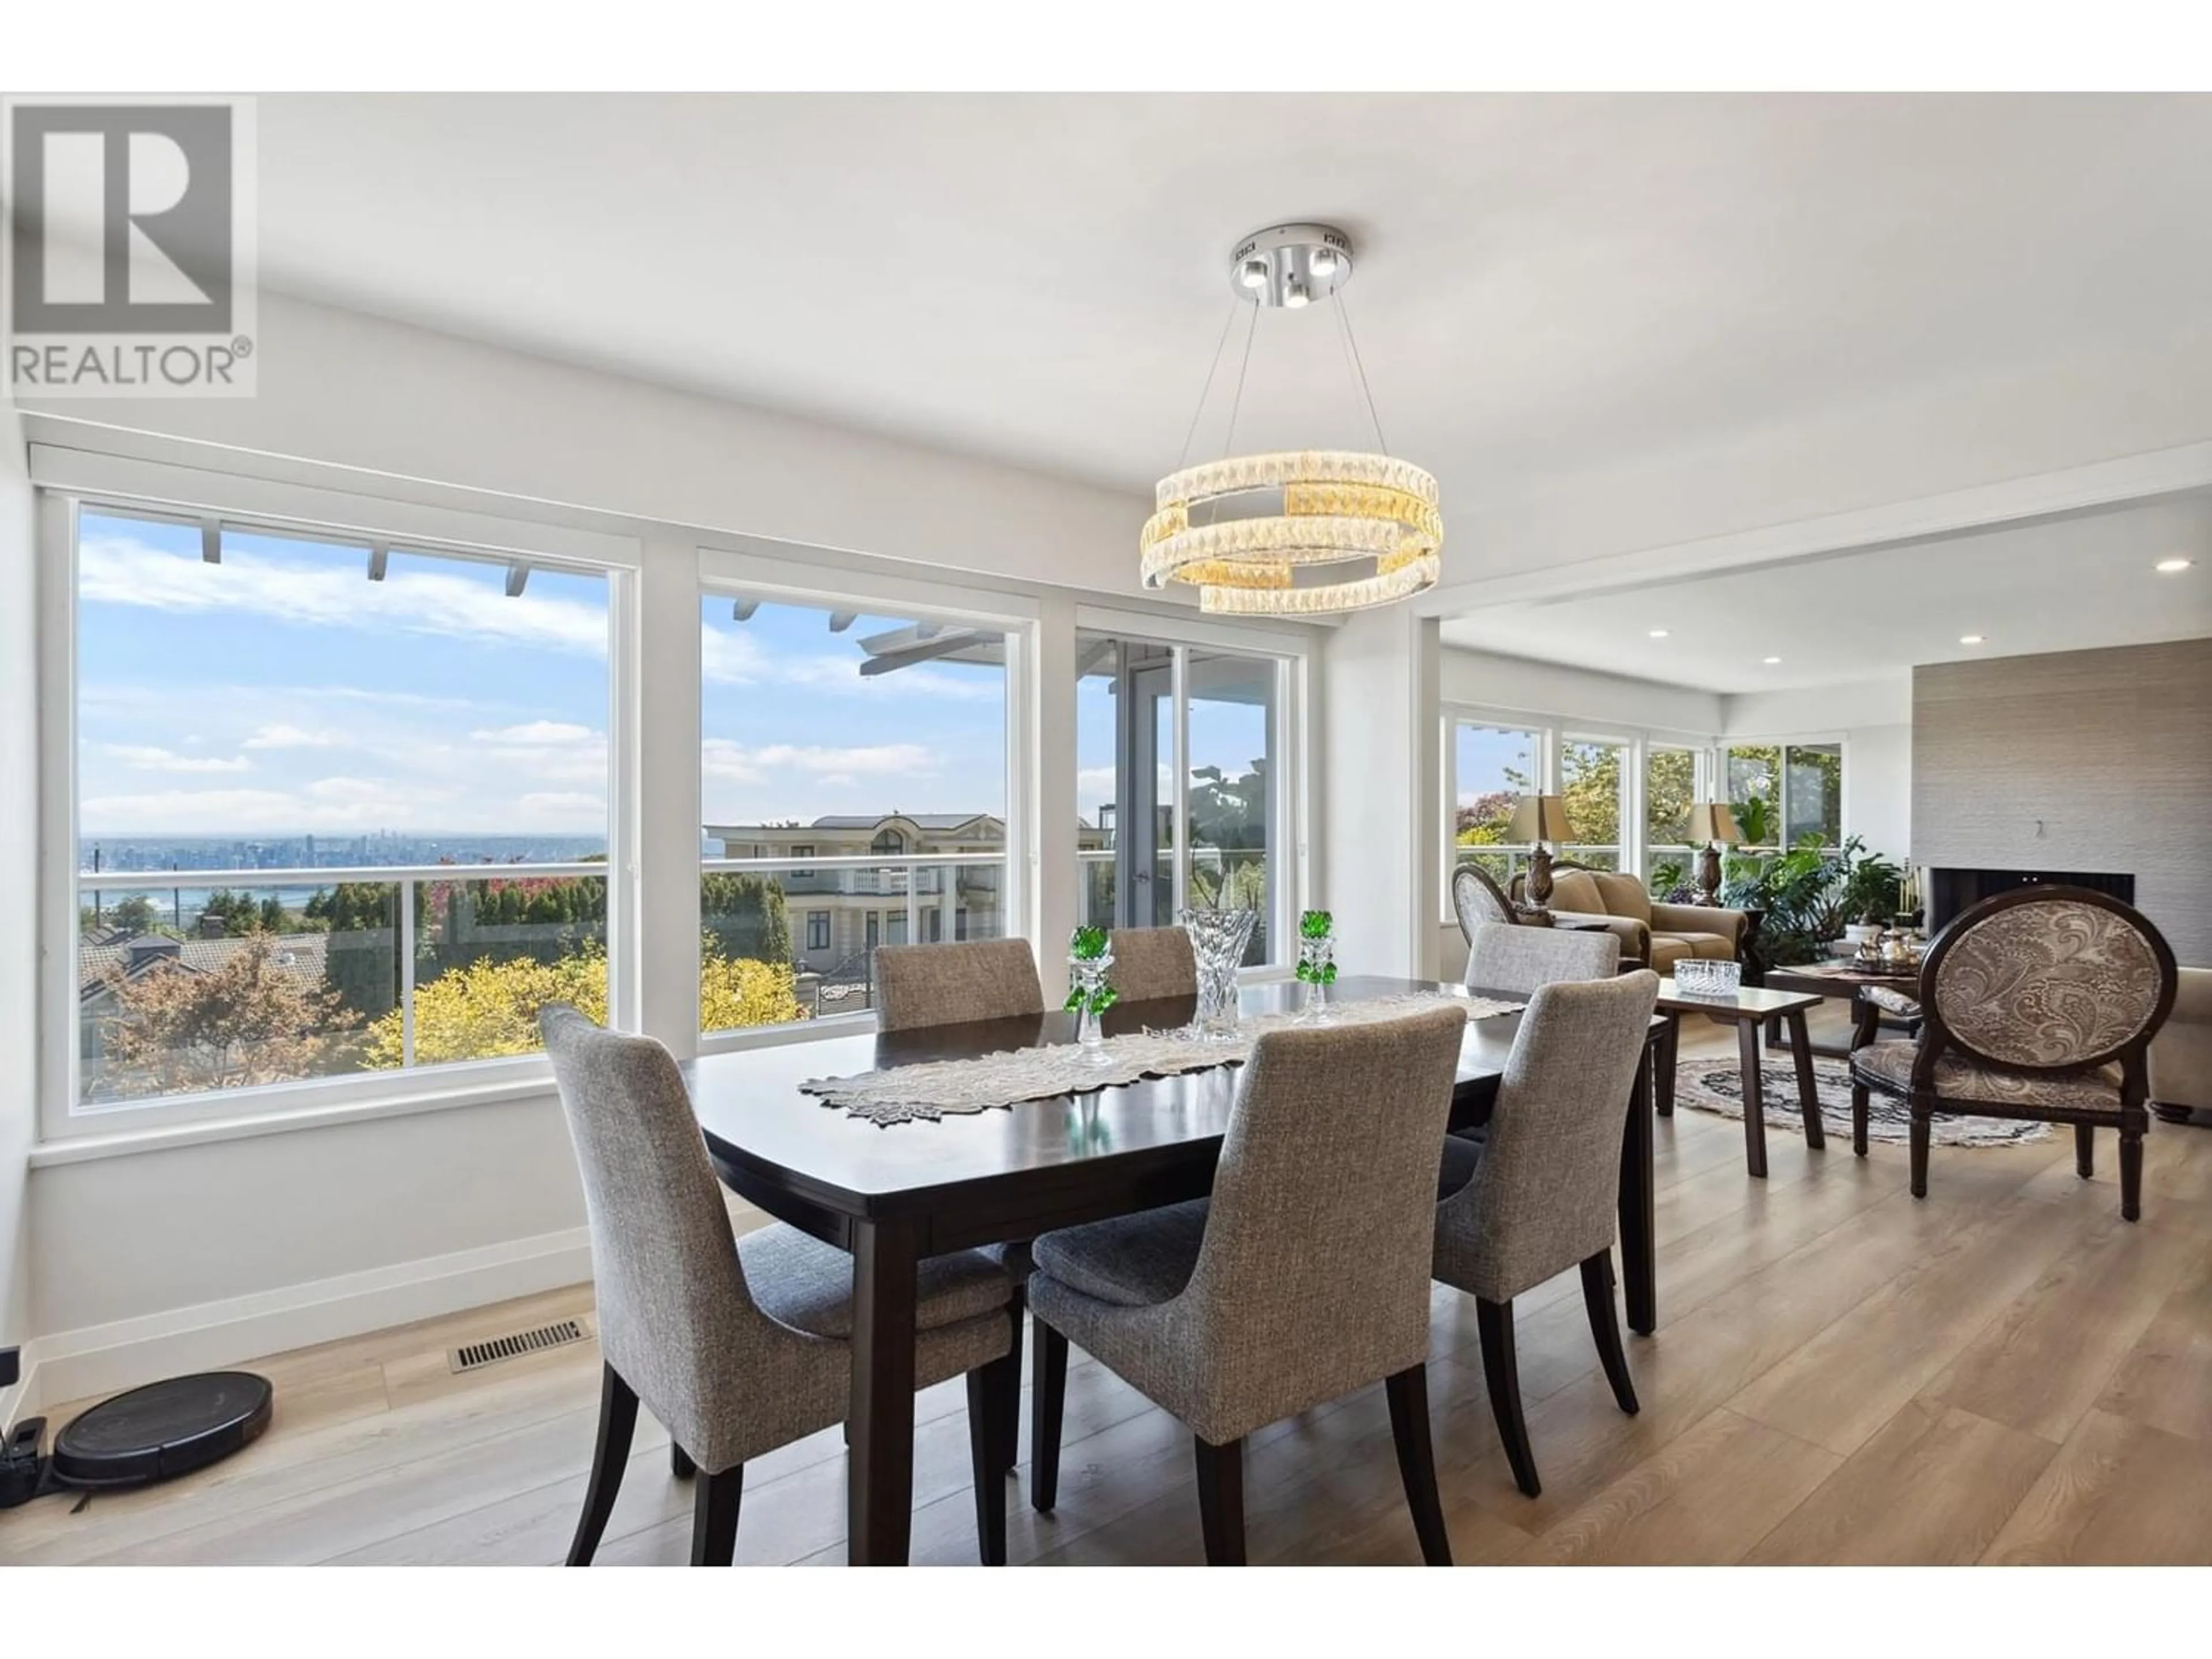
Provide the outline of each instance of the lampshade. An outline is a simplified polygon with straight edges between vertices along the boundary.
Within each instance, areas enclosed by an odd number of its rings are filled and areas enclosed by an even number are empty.
[[[1731,845],[1742,843],[1742,835],[1734,818],[1729,803],[1717,801],[1692,802],[1689,811],[1687,837],[1692,844],[1719,843]]]
[[[1506,834],[1510,842],[1528,843],[1571,840],[1573,833],[1567,821],[1563,798],[1553,795],[1523,795],[1519,798]]]

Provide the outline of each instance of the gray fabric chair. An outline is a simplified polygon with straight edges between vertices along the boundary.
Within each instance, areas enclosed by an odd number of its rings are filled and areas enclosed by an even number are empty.
[[[1383,1023],[1276,1031],[1258,1040],[1224,1137],[1211,1199],[1043,1235],[1029,1292],[1040,1354],[1073,1340],[1193,1430],[1208,1561],[1240,1564],[1244,1558],[1241,1453],[1244,1437],[1259,1427],[1380,1380],[1386,1382],[1402,1479],[1426,1561],[1448,1565],[1449,1553],[1434,1479],[1425,1393],[1433,1183],[1466,1019],[1448,1006]],[[1039,1469],[1056,1474],[1061,1404],[1056,1389],[1038,1400],[1031,1501],[1048,1510],[1054,1496]]]
[[[1632,1087],[1659,993],[1657,975],[1643,969],[1615,977],[1539,986],[1522,1017],[1482,1146],[1456,1143],[1468,1179],[1438,1205],[1435,1214],[1434,1277],[1476,1297],[1479,1335],[1492,1407],[1516,1483],[1529,1497],[1541,1491],[1522,1411],[1514,1337],[1512,1299],[1571,1267],[1579,1266],[1589,1318],[1601,1363],[1622,1411],[1638,1410],[1619,1331],[1612,1260],[1621,1142]]]
[[[604,1369],[599,1431],[586,1497],[568,1562],[590,1563],[619,1490],[640,1401],[670,1431],[678,1475],[698,1474],[692,1543],[693,1565],[727,1565],[733,1557],[744,1462],[844,1419],[849,1391],[852,1262],[846,1254],[778,1223],[737,1240],[675,1060],[658,1042],[605,1031],[567,1005],[550,1005],[538,1018],[579,1160],[587,1210]],[[988,1565],[1005,1559],[1005,1490],[990,1431],[1013,1407],[1020,1376],[1010,1359],[1005,1276],[981,1255],[965,1252],[926,1261],[921,1273],[916,1386],[967,1374],[981,1553]]]
[[[1488,873],[1475,866],[1462,865],[1455,871],[1451,882],[1451,892],[1455,915],[1464,939],[1472,945],[1475,928],[1486,925],[1517,925],[1517,918],[1505,893]]]
[[[878,1030],[889,1033],[915,1028],[1042,1014],[1046,1006],[1034,954],[1026,939],[1009,939],[950,944],[878,946],[874,956],[875,990]]]
[[[1620,958],[1620,941],[1609,933],[1565,931],[1546,927],[1485,923],[1472,929],[1464,984],[1482,989],[1524,994],[1548,983],[1609,977],[1617,972]]]
[[[1110,934],[1110,949],[1115,962],[1109,974],[1110,981],[1121,1000],[1133,1002],[1197,996],[1197,972],[1194,950],[1188,932],[1179,926],[1143,928],[1116,928]]]
[[[1855,1151],[1864,1154],[1871,1089],[1908,1101],[1911,1115],[1911,1191],[1924,1198],[1934,1116],[1939,1112],[2073,1124],[2080,1176],[2093,1176],[2094,1129],[2105,1126],[2118,1131],[2123,1219],[2139,1219],[2143,1137],[2148,1127],[2148,1049],[2173,1009],[2179,976],[2172,949],[2156,927],[2136,908],[2104,893],[2045,884],[1997,895],[1965,910],[1945,927],[1923,957],[1916,1000],[1923,1025],[1916,1041],[1873,1042],[1850,1052]]]

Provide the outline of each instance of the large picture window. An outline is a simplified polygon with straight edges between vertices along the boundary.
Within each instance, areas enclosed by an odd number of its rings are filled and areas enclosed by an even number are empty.
[[[603,1014],[608,1002],[610,575],[524,556],[351,540],[217,521],[186,521],[87,506],[75,514],[76,1093],[80,1107],[110,1107],[534,1053],[538,1009],[560,999]]]
[[[1279,758],[1283,752],[1282,659],[1086,631],[1077,637],[1077,851],[1082,881],[1079,915],[1091,924],[1110,927],[1170,925],[1181,905],[1252,908],[1260,914],[1244,958],[1247,967],[1282,961],[1282,915],[1291,898],[1285,872],[1285,801]]]
[[[1735,745],[1728,750],[1729,793],[1735,817],[1744,835],[1744,851],[1781,849],[1814,841],[1827,849],[1838,846],[1843,839],[1842,804],[1844,757],[1840,743]]]
[[[1624,847],[1625,796],[1630,752],[1629,744],[1601,739],[1568,736],[1560,746],[1560,789],[1571,838],[1559,849],[1565,860],[1597,870],[1620,870]]]
[[[878,945],[996,938],[1006,932],[1008,639],[1000,628],[763,599],[733,591],[702,599],[702,1030],[711,1034],[864,1012],[874,1006],[874,950]]]
[[[1510,840],[1511,818],[1521,795],[1538,792],[1542,775],[1542,734],[1538,731],[1461,720],[1452,726],[1455,803],[1452,825],[1453,863],[1474,864],[1509,890],[1532,848]]]

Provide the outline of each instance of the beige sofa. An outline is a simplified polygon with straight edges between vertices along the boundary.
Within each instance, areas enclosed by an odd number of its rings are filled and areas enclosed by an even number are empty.
[[[1739,910],[1653,902],[1642,881],[1632,875],[1554,866],[1549,908],[1557,915],[1602,919],[1620,939],[1623,958],[1633,957],[1664,975],[1676,961],[1690,957],[1737,960],[1741,954],[1748,916]],[[1526,900],[1521,880],[1516,878],[1516,902]]]
[[[2148,1057],[2150,1097],[2160,1116],[2172,1121],[2187,1121],[2192,1110],[2212,1119],[2212,969],[2180,968],[2177,995],[2171,1015],[2151,1044]]]

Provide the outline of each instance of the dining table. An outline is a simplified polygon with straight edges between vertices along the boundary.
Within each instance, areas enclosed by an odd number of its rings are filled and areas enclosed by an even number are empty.
[[[1031,1241],[1046,1231],[1197,1198],[1209,1193],[1242,1066],[1231,1064],[968,1114],[880,1125],[829,1104],[800,1086],[811,1080],[1076,1041],[1075,1016],[1055,1011],[1017,1018],[757,1046],[702,1056],[683,1064],[685,1083],[715,1170],[727,1187],[769,1214],[849,1253],[853,1260],[852,1376],[848,1421],[848,1560],[856,1565],[902,1565],[908,1558],[912,1507],[918,1264],[930,1256],[991,1243]],[[1648,1336],[1657,1326],[1653,1186],[1653,1060],[1666,1023],[1655,1018],[1628,1104],[1620,1161],[1619,1206],[1626,1311],[1631,1329]],[[1517,1012],[1469,1020],[1457,1067],[1449,1127],[1462,1131],[1487,1123],[1521,1018]],[[1525,1003],[1525,994],[1409,979],[1346,975],[1326,992],[1335,1004],[1420,993]],[[1185,1027],[1194,1017],[1194,998],[1121,1002],[1105,1014],[1106,1036]],[[1301,1008],[1307,987],[1285,981],[1246,986],[1240,993],[1240,1017]]]

